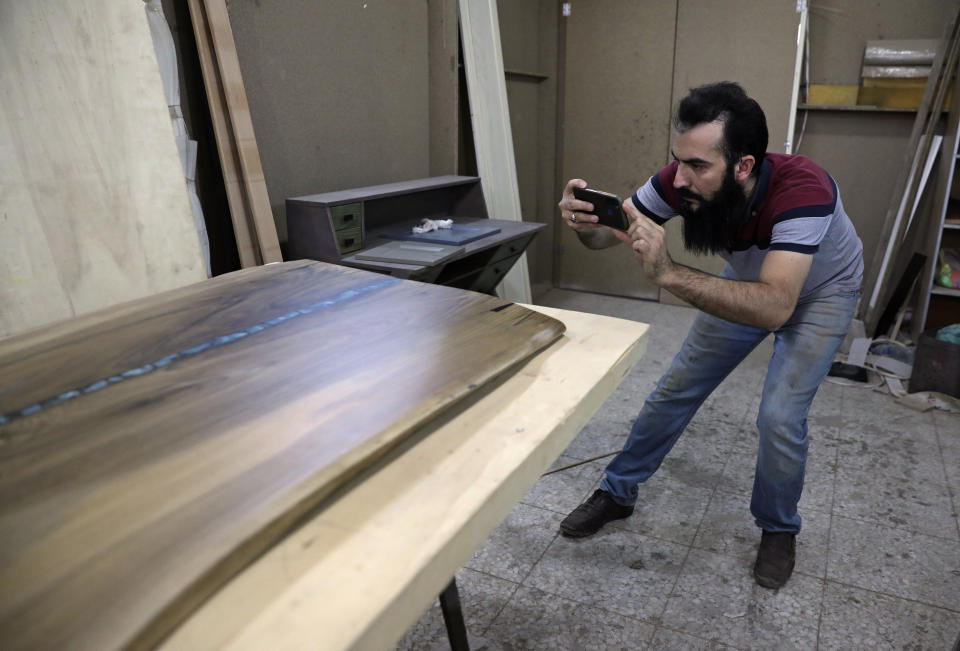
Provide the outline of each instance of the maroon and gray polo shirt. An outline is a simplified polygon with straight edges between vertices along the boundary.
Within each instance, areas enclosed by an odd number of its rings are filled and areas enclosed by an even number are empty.
[[[729,263],[721,276],[735,280],[756,281],[766,253],[771,250],[787,250],[814,255],[813,263],[800,295],[801,302],[842,292],[859,290],[863,273],[862,245],[850,220],[844,211],[836,183],[823,169],[804,156],[767,153],[761,167],[755,194],[748,209],[751,215],[741,230],[732,250],[719,253]],[[678,164],[673,162],[651,177],[632,197],[633,204],[643,213],[659,224],[678,214],[680,199],[673,186]]]

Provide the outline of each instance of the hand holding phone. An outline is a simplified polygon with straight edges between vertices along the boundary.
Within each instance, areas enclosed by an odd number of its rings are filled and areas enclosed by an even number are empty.
[[[618,230],[625,231],[629,229],[629,223],[621,208],[622,201],[617,195],[589,188],[580,188],[574,187],[573,192],[575,199],[592,203],[594,207],[592,214],[598,217],[598,223]]]

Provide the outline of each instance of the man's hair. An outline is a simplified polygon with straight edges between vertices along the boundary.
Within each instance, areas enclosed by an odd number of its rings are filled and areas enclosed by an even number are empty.
[[[700,124],[720,121],[723,125],[723,136],[721,147],[728,166],[732,166],[744,155],[753,155],[756,162],[751,174],[758,175],[768,143],[768,131],[763,111],[757,102],[749,97],[738,83],[725,81],[693,88],[679,104],[674,120],[674,126],[678,132],[682,133]]]

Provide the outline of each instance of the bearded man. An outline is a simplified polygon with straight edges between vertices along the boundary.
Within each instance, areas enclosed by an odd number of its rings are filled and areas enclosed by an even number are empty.
[[[640,484],[654,473],[705,399],[759,342],[774,332],[774,351],[767,370],[757,421],[759,444],[750,510],[762,532],[753,574],[759,585],[776,590],[788,580],[795,564],[795,538],[802,525],[797,506],[802,491],[807,450],[807,412],[849,328],[859,295],[862,272],[862,245],[843,207],[835,181],[806,157],[767,153],[768,132],[762,108],[735,83],[725,82],[694,88],[679,104],[674,120],[673,162],[652,176],[622,207],[632,223],[626,232],[599,225],[591,204],[574,198],[573,188],[588,186],[582,179],[569,180],[559,204],[563,221],[590,248],[605,248],[623,242],[630,246],[649,280],[692,304],[700,310],[678,354],[645,403],[621,451],[607,466],[601,488],[563,520],[560,531],[571,538],[592,535],[608,522],[632,515]],[[682,217],[684,246],[697,253],[718,253],[728,262],[719,277],[673,262],[668,253],[662,223],[678,214]]]

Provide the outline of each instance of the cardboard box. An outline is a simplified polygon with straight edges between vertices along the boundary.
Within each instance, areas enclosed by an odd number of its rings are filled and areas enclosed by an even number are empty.
[[[916,109],[920,106],[927,82],[927,78],[863,78],[863,83],[858,94],[857,104],[891,108],[901,108]],[[944,110],[948,110],[952,99],[952,88],[945,99]]]
[[[819,105],[856,105],[858,97],[859,85],[816,84],[810,84],[809,89],[807,103]]]

